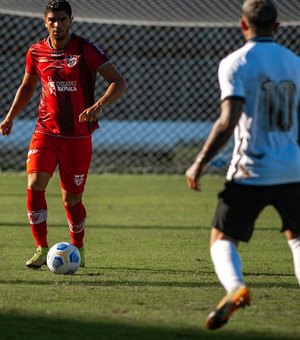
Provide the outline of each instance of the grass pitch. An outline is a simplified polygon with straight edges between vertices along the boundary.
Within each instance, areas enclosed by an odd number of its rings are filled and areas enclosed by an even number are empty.
[[[267,208],[258,219],[255,232],[251,244],[241,244],[240,251],[243,261],[245,279],[253,295],[252,307],[237,311],[226,327],[215,331],[206,331],[203,326],[204,320],[225,293],[215,276],[209,256],[208,244],[211,221],[215,206],[217,192],[222,188],[224,177],[207,176],[202,179],[203,189],[201,193],[192,192],[187,187],[183,176],[113,175],[89,175],[84,201],[88,213],[85,242],[86,248],[86,268],[81,268],[73,276],[56,276],[45,267],[40,270],[29,270],[25,268],[25,261],[31,257],[35,249],[26,217],[26,176],[9,174],[0,176],[0,225],[1,229],[0,248],[0,321],[1,339],[105,339],[110,340],[167,339],[300,339],[299,311],[300,290],[293,273],[292,257],[284,237],[279,233],[280,221],[273,208]],[[55,174],[46,192],[48,204],[48,233],[50,245],[60,241],[69,241],[68,230],[61,201],[58,178]]]

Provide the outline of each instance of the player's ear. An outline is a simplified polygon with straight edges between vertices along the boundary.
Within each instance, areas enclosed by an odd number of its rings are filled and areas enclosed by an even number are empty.
[[[240,28],[242,32],[244,32],[248,30],[249,29],[249,25],[245,17],[242,17],[240,20]]]

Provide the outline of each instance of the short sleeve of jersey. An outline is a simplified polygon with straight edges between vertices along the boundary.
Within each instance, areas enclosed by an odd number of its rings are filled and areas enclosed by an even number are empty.
[[[96,44],[90,42],[86,44],[85,44],[84,48],[85,58],[90,68],[94,70],[98,70],[98,68],[109,62],[110,62],[109,58],[107,57],[101,48],[101,47]]]
[[[219,66],[218,75],[219,82],[221,93],[221,101],[229,97],[238,97],[245,98],[245,92],[240,68],[238,62],[229,56],[221,61]]]
[[[31,53],[31,48],[29,48],[26,55],[26,67],[25,69],[26,73],[33,75],[36,75],[37,73],[34,62],[33,61]]]

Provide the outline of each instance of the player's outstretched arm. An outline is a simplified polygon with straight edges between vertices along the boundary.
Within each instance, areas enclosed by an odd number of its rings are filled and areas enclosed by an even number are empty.
[[[212,160],[221,149],[228,141],[232,135],[235,127],[241,115],[243,106],[243,101],[239,99],[225,99],[221,104],[221,113],[219,117],[214,124],[207,139],[193,164],[189,167],[185,174],[188,184],[189,188],[199,191],[200,189],[199,180],[201,176],[205,171],[208,162]]]
[[[21,86],[17,90],[14,100],[9,111],[4,119],[0,125],[0,131],[3,136],[7,136],[11,133],[13,126],[13,121],[16,116],[23,110],[28,103],[32,97],[35,89],[38,82],[38,75],[32,75],[25,73]]]
[[[82,122],[88,121],[89,122],[96,121],[101,115],[103,109],[110,104],[114,102],[124,94],[127,90],[127,85],[125,80],[112,63],[108,63],[99,69],[98,73],[109,83],[109,85],[103,96],[91,107],[82,112],[79,117],[79,121]]]

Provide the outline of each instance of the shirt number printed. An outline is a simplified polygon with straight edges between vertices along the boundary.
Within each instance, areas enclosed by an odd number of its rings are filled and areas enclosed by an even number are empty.
[[[295,86],[292,82],[288,81],[283,81],[278,84],[274,84],[272,81],[268,81],[263,84],[263,89],[265,93],[265,102],[266,112],[268,120],[268,130],[274,130],[289,131],[292,125],[292,116],[294,97],[295,90]]]

